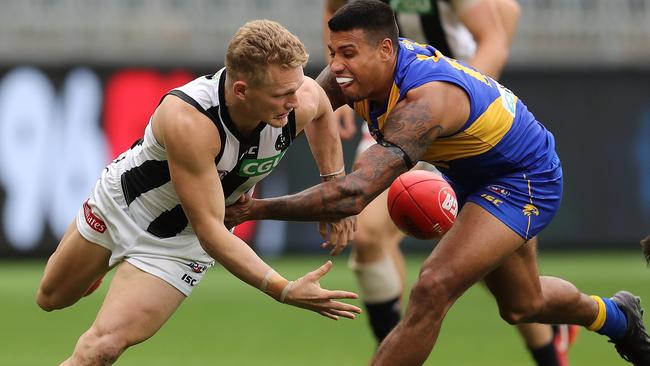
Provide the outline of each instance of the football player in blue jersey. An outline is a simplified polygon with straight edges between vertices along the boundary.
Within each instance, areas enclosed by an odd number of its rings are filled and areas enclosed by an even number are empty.
[[[401,34],[410,39],[424,39],[445,55],[463,61],[485,74],[497,80],[506,64],[510,45],[515,34],[521,9],[515,0],[430,0],[415,2],[407,0],[381,0],[395,11]],[[377,341],[381,342],[398,323],[401,317],[401,301],[405,283],[404,258],[399,246],[404,236],[390,219],[387,209],[387,192],[383,192],[358,215],[352,250],[348,264],[355,274],[371,328]],[[516,326],[537,366],[569,366],[568,351],[580,328],[574,325],[552,325],[529,323]],[[340,135],[342,139],[350,138],[356,130],[354,111],[346,105],[336,111],[340,125]],[[329,40],[329,29],[326,24],[335,11],[349,1],[343,0],[327,0],[323,14],[323,32],[325,49]],[[356,152],[357,156],[376,142],[364,126],[361,139]],[[420,164],[413,169],[432,169],[429,164]]]
[[[573,284],[559,278],[539,275],[536,260],[537,234],[550,223],[559,206],[562,193],[562,170],[553,135],[531,114],[521,100],[507,88],[463,63],[447,57],[434,47],[399,38],[391,7],[377,0],[360,0],[344,5],[329,21],[331,62],[318,78],[335,108],[348,103],[365,119],[373,136],[378,141],[359,157],[351,174],[316,186],[294,195],[264,200],[245,199],[228,211],[228,226],[246,219],[331,220],[357,214],[399,176],[420,160],[435,164],[454,187],[462,207],[453,228],[443,237],[423,264],[419,277],[412,290],[404,318],[380,345],[373,361],[374,365],[420,365],[425,361],[437,339],[442,321],[450,307],[473,284],[483,279],[496,299],[502,317],[511,324],[535,322],[577,324],[609,337],[622,357],[636,365],[650,365],[650,339],[643,324],[640,299],[626,291],[617,292],[612,298],[582,294]]]

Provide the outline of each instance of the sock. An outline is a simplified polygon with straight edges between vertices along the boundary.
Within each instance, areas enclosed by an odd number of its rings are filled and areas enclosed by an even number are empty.
[[[400,308],[400,297],[398,297],[388,301],[380,303],[364,303],[372,330],[379,344],[399,322],[401,317]]]
[[[548,344],[540,348],[534,349],[529,349],[533,358],[535,361],[537,366],[561,366],[557,359],[555,347],[553,341]]]
[[[598,313],[595,321],[587,328],[600,334],[605,335],[615,341],[617,341],[623,338],[627,329],[627,318],[624,312],[610,299],[597,296],[591,296],[598,303]]]

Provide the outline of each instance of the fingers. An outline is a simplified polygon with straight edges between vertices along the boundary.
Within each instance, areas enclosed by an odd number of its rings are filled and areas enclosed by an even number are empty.
[[[318,225],[319,232],[321,236],[324,240],[327,240],[328,238],[327,222],[319,222]]]
[[[329,318],[333,320],[338,320],[338,317],[324,310],[320,311],[318,311],[319,314],[325,317]]]
[[[315,281],[317,281],[323,277],[323,276],[329,272],[332,267],[332,261],[329,260],[324,264],[314,271],[313,271],[309,274],[311,274],[315,277]]]

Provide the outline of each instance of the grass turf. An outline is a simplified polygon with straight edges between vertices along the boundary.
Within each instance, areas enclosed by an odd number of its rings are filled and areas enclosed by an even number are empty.
[[[153,338],[126,351],[118,365],[177,365],[181,364],[234,365],[363,365],[368,363],[375,346],[363,315],[354,321],[347,320],[331,321],[313,313],[279,304],[239,281],[220,267],[215,267],[170,320]],[[96,293],[65,310],[48,313],[41,311],[34,302],[34,295],[45,261],[1,261],[0,269],[0,365],[53,365],[64,359],[72,350],[78,336],[89,327],[108,287],[107,280]],[[533,365],[531,360],[515,330],[501,320],[493,300],[483,286],[475,286],[456,303],[446,318],[437,344],[425,365]],[[624,287],[640,296],[650,305],[649,275],[638,253],[615,253],[573,252],[569,253],[542,253],[540,257],[540,272],[559,276],[571,281],[585,292],[609,296]],[[572,365],[608,366],[625,365],[605,338],[582,329],[570,355]],[[289,256],[270,262],[286,277],[294,278],[315,268],[327,258],[323,257],[293,257]],[[333,270],[322,281],[323,287],[356,290],[356,284],[345,264],[346,258],[336,258]],[[423,256],[409,254],[407,261],[410,284],[415,279]]]

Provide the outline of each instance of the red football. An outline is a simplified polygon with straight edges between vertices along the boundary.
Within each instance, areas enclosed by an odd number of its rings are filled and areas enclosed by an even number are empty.
[[[449,230],[454,222],[458,211],[458,205],[455,193],[451,187],[442,177],[435,173],[422,170],[413,170],[405,173],[398,177],[390,186],[387,200],[390,217],[399,229],[411,236],[420,239],[433,239],[441,236]]]

